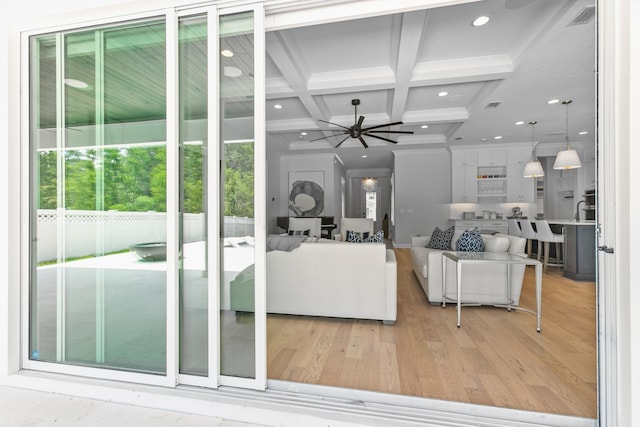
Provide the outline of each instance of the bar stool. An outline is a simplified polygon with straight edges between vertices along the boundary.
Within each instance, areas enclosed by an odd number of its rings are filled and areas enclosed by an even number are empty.
[[[537,234],[533,227],[531,223],[528,219],[522,219],[518,221],[521,231],[520,237],[527,239],[527,253],[528,257],[532,257],[532,244],[533,240],[537,240]],[[538,246],[538,253],[540,252],[540,248]]]
[[[537,239],[539,242],[544,244],[544,250],[543,271],[545,271],[548,265],[563,267],[564,263],[564,259],[561,260],[562,246],[564,243],[564,235],[562,234],[553,233],[547,221],[545,220],[535,220]],[[548,263],[549,255],[550,243],[555,243],[556,252],[555,263]],[[541,255],[540,244],[539,244],[537,260],[540,260]]]
[[[520,237],[522,236],[522,232],[520,227],[516,219],[508,219],[507,223],[508,225],[508,234]]]

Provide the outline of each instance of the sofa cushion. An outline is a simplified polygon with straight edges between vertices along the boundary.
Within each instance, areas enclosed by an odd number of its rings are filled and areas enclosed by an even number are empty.
[[[484,242],[484,252],[500,252],[505,253],[509,251],[510,241],[508,237],[504,236],[487,235],[481,234]]]
[[[427,248],[436,249],[448,250],[451,246],[451,242],[455,229],[454,225],[443,231],[439,227],[435,227],[432,233],[429,241],[426,246]]]
[[[473,230],[466,230],[459,238],[456,243],[456,251],[479,252],[484,252],[484,242],[476,226]]]

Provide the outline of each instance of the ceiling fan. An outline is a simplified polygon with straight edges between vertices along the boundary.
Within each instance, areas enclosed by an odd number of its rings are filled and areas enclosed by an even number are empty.
[[[354,125],[349,127],[323,120],[318,120],[339,127],[343,130],[328,130],[332,132],[339,132],[339,133],[315,139],[309,142],[325,139],[336,136],[347,135],[334,147],[337,148],[349,138],[358,139],[365,148],[369,148],[362,135],[375,138],[395,144],[398,142],[375,134],[378,133],[412,134],[414,133],[412,131],[373,130],[380,128],[403,124],[401,121],[367,127],[363,129],[362,125],[365,118],[366,117],[357,115],[357,107],[360,103],[360,99],[353,99],[351,102],[354,107]]]

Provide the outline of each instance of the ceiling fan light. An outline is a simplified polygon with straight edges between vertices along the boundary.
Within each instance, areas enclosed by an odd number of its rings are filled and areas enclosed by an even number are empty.
[[[557,170],[566,170],[580,168],[582,165],[577,152],[573,149],[568,148],[567,150],[560,151],[557,155],[554,164],[553,168]]]
[[[523,176],[527,178],[535,178],[544,176],[544,172],[541,163],[537,160],[532,160],[525,165]]]

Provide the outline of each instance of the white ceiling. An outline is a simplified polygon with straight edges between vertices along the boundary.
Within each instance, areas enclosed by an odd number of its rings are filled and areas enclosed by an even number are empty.
[[[570,25],[588,7],[594,7],[594,0],[487,0],[467,4],[269,32],[267,38],[267,145],[271,155],[337,152],[348,168],[391,167],[391,150],[443,147],[474,144],[506,144],[532,141],[530,121],[537,121],[534,139],[544,145],[562,143],[565,131],[565,105],[547,103],[549,99],[572,100],[569,109],[569,134],[572,144],[590,146],[595,143],[595,99],[596,37],[595,18],[582,25]],[[342,138],[333,137],[315,142],[310,140],[333,134],[322,130],[338,128],[319,121],[324,120],[348,126],[354,124],[354,110],[350,100],[355,98],[362,100],[357,113],[365,116],[363,127],[402,120],[393,130],[414,131],[413,135],[380,134],[399,141],[395,144],[364,137],[370,147],[365,150],[357,139],[349,139],[337,149],[333,148]],[[490,16],[489,24],[473,28],[471,21],[481,15]],[[500,103],[496,108],[486,108],[493,102]],[[438,97],[440,91],[448,91],[448,96]]]

